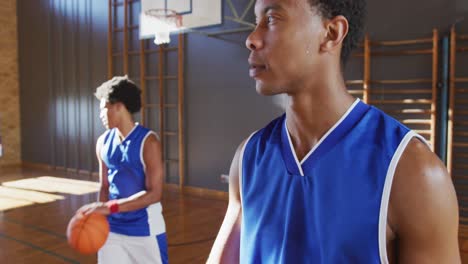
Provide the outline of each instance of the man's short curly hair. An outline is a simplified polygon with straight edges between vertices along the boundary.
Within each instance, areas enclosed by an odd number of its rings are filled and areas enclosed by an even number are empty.
[[[108,102],[112,104],[119,102],[124,104],[127,110],[132,114],[139,112],[141,107],[141,92],[139,88],[126,75],[124,76],[117,76],[105,82],[96,89],[95,95],[99,100],[104,99]]]
[[[366,7],[367,7],[366,0],[308,0],[311,7],[316,7],[322,16],[323,17],[329,19],[341,15],[345,17],[348,21],[349,26],[348,33],[343,42],[341,54],[341,61],[344,66],[351,52],[358,44],[364,33],[365,21],[367,12]]]

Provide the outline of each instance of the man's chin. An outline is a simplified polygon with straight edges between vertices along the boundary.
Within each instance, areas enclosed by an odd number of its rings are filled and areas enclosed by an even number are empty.
[[[270,85],[268,85],[262,82],[258,81],[256,83],[256,90],[258,94],[265,96],[270,96],[277,95],[283,93],[280,88]]]

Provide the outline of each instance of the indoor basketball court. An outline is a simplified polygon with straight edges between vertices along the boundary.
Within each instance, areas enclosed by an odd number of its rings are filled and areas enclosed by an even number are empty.
[[[164,219],[169,263],[206,263],[228,208],[231,163],[240,143],[275,118],[282,115],[288,102],[283,96],[262,96],[257,94],[255,80],[249,76],[249,50],[245,41],[259,25],[255,15],[256,0],[3,0],[0,4],[2,23],[0,31],[0,203],[0,263],[98,263],[97,252],[107,240],[114,225],[101,215],[77,215],[77,210],[100,199],[101,184],[99,174],[103,162],[96,158],[98,137],[108,132],[102,122],[102,106],[95,95],[97,87],[116,76],[126,76],[141,90],[141,110],[132,116],[134,122],[155,132],[159,143],[162,179],[162,215]],[[458,239],[462,263],[468,263],[468,6],[465,0],[395,1],[367,1],[367,21],[364,34],[350,56],[343,73],[349,93],[364,103],[378,108],[424,138],[448,170],[456,192],[459,216]],[[119,212],[115,204],[105,203],[111,214]],[[138,157],[147,171],[142,149]],[[135,259],[131,263],[144,263]]]

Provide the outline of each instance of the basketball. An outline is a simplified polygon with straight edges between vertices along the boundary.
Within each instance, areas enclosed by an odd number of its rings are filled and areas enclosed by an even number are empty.
[[[68,242],[72,248],[79,252],[83,254],[90,254],[97,253],[98,251],[104,244],[107,239],[109,232],[109,225],[105,216],[97,213],[93,213],[88,215],[80,214],[76,214],[70,221],[67,228],[67,234]]]

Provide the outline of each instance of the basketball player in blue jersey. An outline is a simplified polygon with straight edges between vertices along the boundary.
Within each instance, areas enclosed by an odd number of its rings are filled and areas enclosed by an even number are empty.
[[[249,51],[250,76],[255,79],[257,92],[263,95],[285,94],[287,103],[284,115],[274,120],[265,127],[255,132],[240,145],[234,157],[230,171],[229,203],[226,215],[209,257],[208,263],[320,263],[324,264],[347,263],[460,263],[457,234],[458,224],[457,201],[452,181],[443,164],[430,149],[423,138],[377,109],[351,96],[347,91],[342,73],[344,63],[362,35],[366,3],[362,0],[257,0],[255,6],[256,26],[245,42]]]
[[[110,227],[110,234],[105,244],[98,253],[98,263],[107,264],[126,263],[168,263],[166,235],[161,203],[163,176],[163,165],[161,153],[161,145],[157,135],[152,131],[134,122],[132,115],[141,109],[140,89],[125,76],[115,77],[98,87],[95,94],[100,101],[100,117],[107,130],[98,140],[96,150],[100,168],[100,183],[99,202],[90,204],[81,208],[78,213],[86,213],[97,212],[108,216]]]

